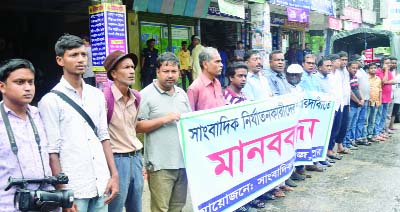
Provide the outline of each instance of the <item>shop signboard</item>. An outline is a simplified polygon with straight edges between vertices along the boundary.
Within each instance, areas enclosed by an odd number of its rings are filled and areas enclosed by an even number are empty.
[[[349,21],[345,21],[347,20],[343,21],[344,25],[343,26],[344,30],[352,30],[360,27],[360,24],[358,23],[353,22]]]
[[[311,0],[269,0],[270,4],[274,4],[289,7],[287,6],[301,8],[310,9],[311,5]]]
[[[353,22],[358,23],[362,23],[361,10],[355,8],[349,7],[345,7],[343,10],[343,16],[339,17],[344,20],[351,20]]]
[[[285,19],[285,25],[284,23],[283,27],[292,29],[296,29],[303,30],[309,27],[309,23],[297,22],[291,21],[287,21],[289,20]]]
[[[301,8],[287,7],[287,12],[288,20],[290,21],[299,22],[308,23],[309,21],[309,10],[307,9]]]
[[[328,28],[336,30],[342,30],[343,26],[342,25],[342,20],[332,17],[328,17]]]
[[[93,71],[105,71],[103,66],[103,62],[108,54],[114,51],[119,50],[127,53],[126,17],[126,10],[125,5],[120,5],[105,3],[96,5],[89,6],[90,37],[91,41],[92,53],[92,57]]]
[[[271,24],[278,25],[284,25],[285,21],[285,17],[278,14],[275,14],[271,13],[270,16],[270,20]]]
[[[335,15],[334,14],[333,11],[333,7],[332,0],[311,0],[311,10],[313,10],[319,13],[325,14],[331,16]]]
[[[369,49],[364,50],[364,55],[366,60],[373,60],[374,57],[373,48]]]
[[[244,4],[242,3],[235,4],[224,0],[218,0],[218,2],[219,10],[223,13],[231,15],[236,16],[242,19],[245,19],[245,11]]]

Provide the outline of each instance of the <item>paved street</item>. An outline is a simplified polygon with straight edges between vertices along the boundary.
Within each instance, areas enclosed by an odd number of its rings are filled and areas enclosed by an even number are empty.
[[[298,186],[295,191],[288,193],[285,198],[268,202],[267,206],[258,212],[270,211],[277,212],[289,211],[302,212],[391,212],[400,212],[400,162],[399,158],[400,152],[400,134],[395,134],[392,138],[384,143],[375,143],[371,146],[362,146],[351,155],[345,155],[343,160],[339,161],[322,173],[312,172],[312,178],[304,181],[298,182]],[[145,187],[144,198],[144,212],[150,212],[149,205],[149,191]],[[192,212],[191,207],[186,206],[183,212]],[[396,127],[400,127],[397,123]]]

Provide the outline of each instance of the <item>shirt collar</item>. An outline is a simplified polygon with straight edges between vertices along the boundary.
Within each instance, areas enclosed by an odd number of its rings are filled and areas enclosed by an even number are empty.
[[[116,86],[114,82],[111,86],[111,89],[115,100],[118,101],[123,98],[123,94],[120,91]],[[135,100],[135,96],[130,94],[132,93],[130,91],[129,93],[129,101],[133,100],[133,101]],[[130,88],[128,88],[129,92],[130,90]]]
[[[157,79],[153,80],[153,83],[152,83],[155,89],[161,94],[165,94],[170,96],[170,94],[166,91],[162,90],[157,84]],[[180,92],[177,87],[178,86],[174,85],[174,94],[178,93]]]
[[[9,108],[4,104],[4,101],[1,101],[0,104],[3,104],[4,106],[5,111],[7,114],[11,114],[16,115],[16,113]],[[36,114],[37,112],[38,114],[38,110],[33,110],[33,107],[32,106],[28,104],[27,108],[27,112],[32,115]]]
[[[214,83],[216,79],[215,78],[212,80],[211,80],[202,72],[199,77],[200,77],[201,82],[202,81],[205,86],[207,86]]]
[[[67,89],[72,91],[75,92],[76,92],[76,89],[72,87],[70,83],[63,77],[65,76],[62,76],[60,80],[60,84]],[[84,91],[86,86],[87,86],[83,79],[81,79],[82,83],[82,91],[83,93],[83,89]]]

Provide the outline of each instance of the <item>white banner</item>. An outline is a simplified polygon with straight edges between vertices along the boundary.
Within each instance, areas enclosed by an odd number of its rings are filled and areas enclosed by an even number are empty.
[[[333,102],[322,93],[306,94],[307,99],[301,94],[279,96],[263,100],[228,106],[214,109],[183,114],[178,124],[180,139],[187,172],[194,211],[232,211],[282,183],[290,176],[294,168],[296,157],[301,159],[300,164],[309,163],[314,160],[325,159],[327,143],[326,139],[331,127],[334,110]],[[307,156],[312,156],[310,161],[304,160],[302,156],[307,154]],[[304,153],[295,150],[299,147]]]

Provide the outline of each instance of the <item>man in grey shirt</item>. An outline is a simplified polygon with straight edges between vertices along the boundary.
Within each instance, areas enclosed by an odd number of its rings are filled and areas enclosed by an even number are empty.
[[[157,80],[155,80],[141,91],[142,97],[138,115],[138,123],[136,129],[138,133],[145,133],[145,166],[147,170],[149,187],[151,194],[151,212],[167,211],[176,212],[180,212],[186,203],[187,189],[187,178],[182,154],[179,141],[177,125],[176,122],[179,120],[182,113],[190,112],[191,109],[187,95],[183,90],[175,85],[179,77],[179,60],[172,52],[166,52],[157,57],[156,66]]]
[[[269,58],[270,65],[270,69],[264,70],[265,75],[268,80],[269,84],[269,86],[272,90],[273,96],[277,96],[286,94],[290,93],[290,87],[286,79],[284,72],[285,64],[285,60],[284,55],[282,51],[277,50],[270,53]]]

